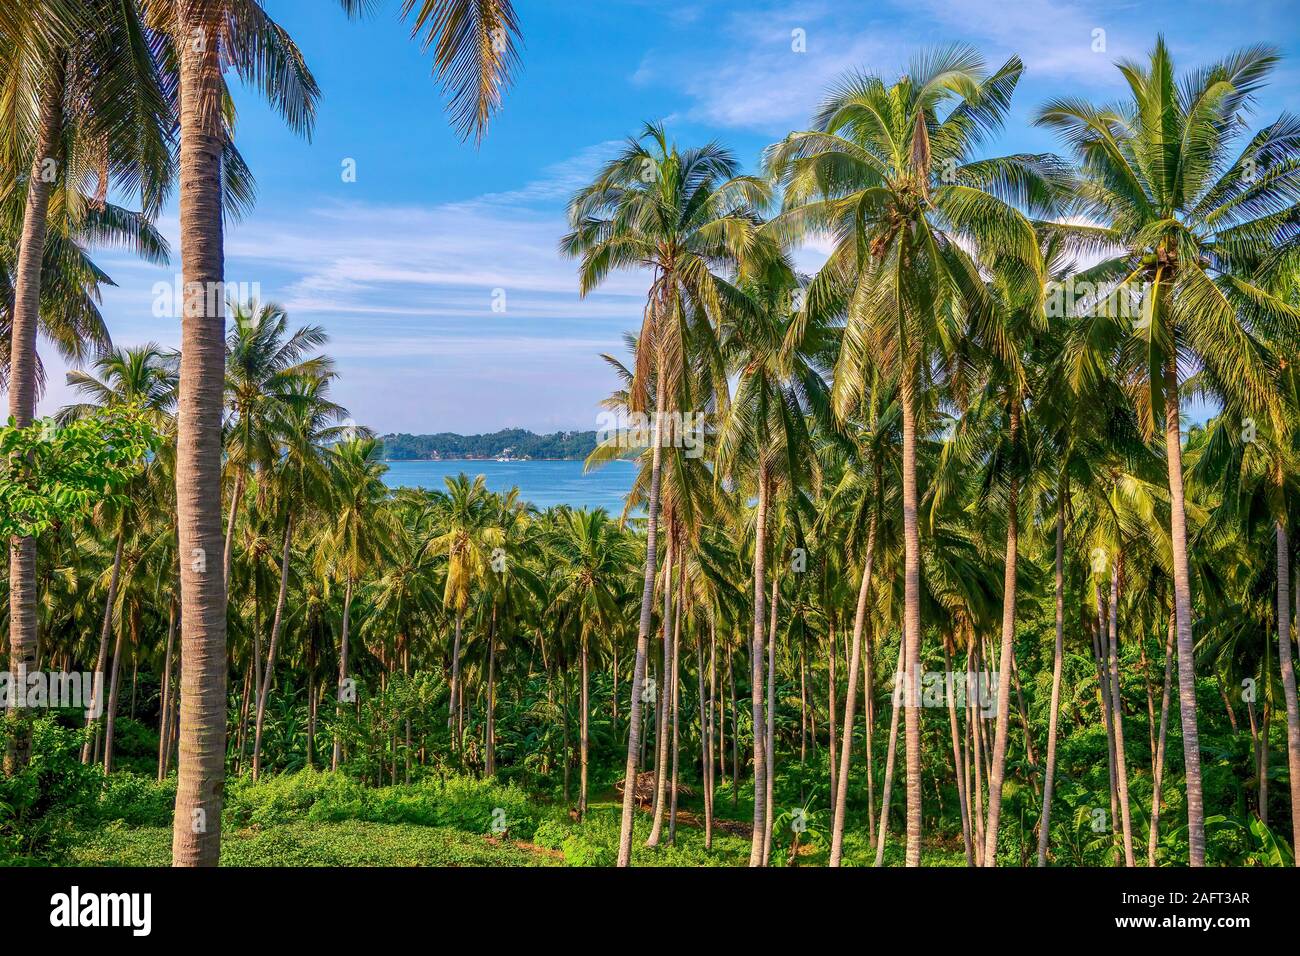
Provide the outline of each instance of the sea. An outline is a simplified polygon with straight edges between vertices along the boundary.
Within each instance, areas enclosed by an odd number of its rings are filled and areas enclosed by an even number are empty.
[[[434,461],[412,460],[388,461],[384,480],[391,487],[414,487],[445,491],[445,479],[463,473],[470,477],[483,475],[490,490],[501,494],[517,486],[521,498],[541,509],[559,505],[590,509],[603,508],[614,517],[620,515],[636,474],[636,464],[617,460],[584,474],[582,460],[520,460],[512,461],[443,459]]]

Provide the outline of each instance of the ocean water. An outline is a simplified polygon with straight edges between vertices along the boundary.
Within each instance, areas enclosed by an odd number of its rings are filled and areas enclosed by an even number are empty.
[[[635,479],[636,465],[623,462],[613,462],[584,474],[583,462],[543,460],[501,462],[477,460],[390,461],[384,479],[390,487],[417,487],[445,491],[445,478],[464,473],[470,477],[482,474],[490,491],[501,493],[518,486],[521,498],[541,508],[564,504],[576,508],[604,508],[615,518],[622,512],[625,497]]]

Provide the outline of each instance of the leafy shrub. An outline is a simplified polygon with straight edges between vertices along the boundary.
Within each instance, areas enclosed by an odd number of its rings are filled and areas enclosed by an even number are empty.
[[[106,781],[98,805],[98,815],[100,820],[107,822],[119,821],[130,826],[171,826],[176,796],[176,780],[174,776],[160,783],[149,777],[126,771],[111,773]]]
[[[96,819],[98,797],[104,776],[98,766],[86,766],[79,762],[83,731],[61,726],[52,715],[45,715],[31,722],[32,742],[31,758],[26,767],[11,776],[0,775],[0,864],[61,863],[78,827]],[[0,746],[7,746],[10,727],[6,719]]]

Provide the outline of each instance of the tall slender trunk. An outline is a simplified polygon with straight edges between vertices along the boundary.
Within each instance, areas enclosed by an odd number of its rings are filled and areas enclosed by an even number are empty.
[[[921,623],[920,614],[920,560],[916,461],[917,455],[915,373],[909,365],[902,378],[904,570],[905,574],[904,638],[905,655],[905,720],[907,809],[906,836],[906,866],[921,866],[922,815],[920,669]]]
[[[179,771],[173,835],[173,866],[216,865],[219,859],[225,761],[227,656],[226,649],[226,588],[221,566],[214,566],[223,549],[221,502],[221,447],[225,360],[223,282],[224,267],[222,201],[223,99],[218,34],[209,21],[210,5],[199,0],[179,0],[177,33],[190,41],[180,43],[180,232],[185,299],[182,325],[176,475],[179,548],[181,559],[182,661]]]
[[[229,592],[229,583],[232,560],[234,535],[237,517],[242,499],[245,482],[245,470],[243,466],[235,465],[235,478],[226,528],[223,552],[223,573],[226,584],[227,596]]]
[[[1118,662],[1119,652],[1118,648],[1119,632],[1118,627],[1120,574],[1123,559],[1117,554],[1111,570],[1108,655],[1110,676],[1111,705],[1113,714],[1112,721],[1115,738],[1117,782],[1125,860],[1126,866],[1135,867],[1123,720],[1123,713]]]
[[[967,866],[973,866],[975,861],[973,848],[965,779],[965,771],[957,716],[952,674],[951,638],[945,635],[944,648],[946,672],[945,687],[954,760],[954,776],[956,781],[962,828],[963,845]]]
[[[900,705],[904,701],[905,689],[903,683],[905,675],[905,647],[900,644],[899,658],[892,691],[892,708],[889,739],[886,759],[885,774],[874,865],[878,867],[882,865],[888,829],[888,818],[892,795],[899,720]]]
[[[662,642],[663,655],[660,686],[657,693],[658,717],[656,728],[656,787],[652,827],[645,846],[657,846],[661,840],[667,795],[669,750],[669,725],[671,702],[670,689],[673,676],[672,656],[677,626],[680,620],[680,604],[675,619],[672,598],[677,542],[673,520],[669,518],[663,587]]]
[[[495,748],[495,708],[496,698],[495,649],[497,638],[496,628],[497,612],[495,604],[492,611],[488,634],[488,672],[485,729],[485,772],[489,777],[494,776],[496,771]],[[583,668],[582,709],[581,723],[585,730],[587,701],[586,682],[586,660],[584,643],[582,664]],[[585,800],[585,788],[581,799]],[[583,769],[585,785],[585,765]]]
[[[162,783],[166,775],[166,759],[170,734],[171,700],[173,692],[172,669],[176,629],[177,611],[175,596],[169,598],[169,618],[163,677],[160,700],[159,748],[157,766],[157,780]]]
[[[1300,848],[1300,709],[1297,704],[1297,694],[1293,650],[1291,645],[1290,560],[1288,534],[1284,523],[1280,521],[1276,523],[1277,565],[1277,586],[1278,656],[1285,698],[1288,765],[1293,846]]]
[[[712,697],[710,688],[710,695],[706,700],[704,670],[703,635],[699,634],[696,644],[697,685],[697,696],[699,707],[700,748],[701,754],[701,778],[703,790],[703,807],[705,819],[705,849],[710,851],[712,842],[712,789],[713,785],[712,734]],[[713,622],[709,621],[712,633]]]
[[[100,639],[95,672],[96,678],[90,707],[87,712],[86,723],[87,734],[82,749],[81,760],[82,764],[90,764],[94,735],[89,732],[97,719],[96,715],[103,707],[103,676],[107,663],[110,639],[112,631],[112,615],[120,580],[120,574],[124,548],[124,520],[119,525],[112,568],[101,626]]]
[[[36,344],[41,288],[41,273],[47,233],[49,202],[57,162],[63,158],[53,155],[61,139],[64,74],[61,64],[51,72],[42,102],[40,128],[27,184],[23,223],[14,278],[14,297],[10,325],[9,414],[17,427],[29,427],[35,415],[36,363]],[[36,538],[12,536],[9,543],[9,666],[17,687],[26,687],[28,670],[35,670],[38,647],[37,622]],[[13,723],[4,760],[6,774],[25,766],[30,759],[31,733],[29,712],[14,700],[10,704]]]
[[[758,496],[753,564],[754,568],[754,621],[751,645],[751,705],[753,730],[754,792],[753,829],[749,866],[761,866],[766,835],[766,747],[764,739],[764,710],[762,694],[765,626],[764,622],[766,525],[768,502],[768,481],[766,463],[760,462],[758,480]]]
[[[677,617],[678,623],[675,629],[673,644],[672,675],[670,694],[672,716],[671,723],[671,791],[668,820],[670,844],[675,844],[676,825],[678,804],[680,743],[679,730],[679,702],[680,627],[682,595],[679,594]]]
[[[448,729],[453,732],[452,744],[453,750],[458,750],[457,743],[457,736],[454,732],[458,724],[458,715],[460,696],[460,651],[462,639],[462,631],[463,611],[458,608],[455,612],[451,679],[449,690],[449,702]]]
[[[589,679],[588,669],[589,665],[589,655],[587,635],[584,627],[581,642],[581,676],[579,729],[580,749],[580,787],[578,807],[578,818],[580,823],[585,817],[587,810],[588,776],[588,743]]]
[[[252,758],[252,772],[254,783],[259,777],[265,712],[274,670],[287,595],[292,527],[292,513],[286,515],[283,537],[279,588],[268,649],[265,673],[259,684],[256,712],[254,746]]]
[[[877,512],[873,510],[869,526],[865,557],[855,614],[845,702],[844,731],[839,764],[838,785],[835,792],[830,856],[829,863],[830,867],[839,867],[842,856],[842,846],[854,723],[858,673],[861,665],[862,641],[873,566],[877,519]]]
[[[1046,867],[1048,845],[1050,837],[1051,808],[1055,778],[1058,723],[1063,660],[1064,596],[1064,550],[1066,501],[1068,494],[1068,479],[1063,478],[1058,489],[1055,564],[1055,636],[1046,764],[1039,831],[1037,866]]]
[[[774,822],[775,736],[776,685],[775,662],[776,653],[775,644],[779,595],[778,584],[780,574],[773,574],[770,598],[770,622],[768,630],[766,687],[766,718],[765,739],[766,757],[765,804],[766,831],[763,854],[763,866],[769,866]]]
[[[1197,868],[1205,865],[1204,808],[1197,713],[1189,562],[1188,557],[1179,414],[1179,391],[1176,362],[1171,360],[1165,367],[1166,403],[1166,443],[1168,478],[1171,498],[1171,535],[1173,556],[1180,708],[1183,740],[1188,821],[1189,864]]]
[[[118,707],[121,666],[125,629],[119,625],[114,651],[105,727],[105,739],[102,764],[105,774],[111,772],[116,713]]]
[[[1176,628],[1175,615],[1171,609],[1165,652],[1163,686],[1157,746],[1153,767],[1153,779],[1152,802],[1148,839],[1148,867],[1155,867],[1160,813],[1163,805],[1162,784],[1165,757],[1169,707],[1172,683],[1172,661],[1176,639]]]
[[[633,819],[636,803],[636,779],[638,755],[641,747],[642,693],[645,678],[648,639],[651,623],[656,566],[656,556],[661,472],[662,414],[656,414],[654,421],[650,486],[649,490],[645,562],[639,624],[629,710],[629,733],[620,828],[620,840],[617,866],[622,867],[630,866],[633,830]],[[662,413],[664,406],[664,378],[661,374],[657,379],[656,412]]]
[[[1004,570],[1004,591],[994,744],[989,773],[988,819],[985,829],[984,867],[997,866],[997,845],[1009,732],[1010,684],[1014,646],[1017,589],[1018,531],[1018,476],[1012,474],[1008,496],[1007,534]],[[1019,398],[1012,403],[1010,415],[1010,442],[1013,450],[1018,442],[1020,419]]]
[[[338,679],[336,693],[335,725],[333,739],[333,749],[331,767],[334,772],[338,770],[342,754],[342,743],[338,725],[342,716],[342,708],[348,671],[350,628],[350,613],[353,591],[353,582],[350,572],[346,580],[344,606],[341,625],[339,665]]]

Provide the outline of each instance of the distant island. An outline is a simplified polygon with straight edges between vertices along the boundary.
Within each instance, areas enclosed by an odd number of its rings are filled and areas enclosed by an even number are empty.
[[[565,431],[541,435],[522,429],[504,429],[490,434],[464,435],[453,433],[414,435],[403,433],[382,435],[383,457],[388,460],[493,459],[522,460],[548,459],[553,460],[584,460],[596,446],[596,431]]]

